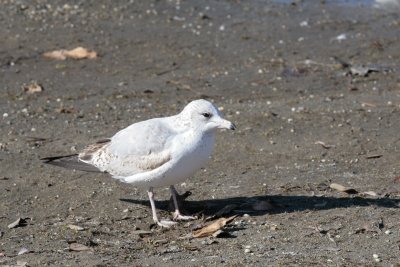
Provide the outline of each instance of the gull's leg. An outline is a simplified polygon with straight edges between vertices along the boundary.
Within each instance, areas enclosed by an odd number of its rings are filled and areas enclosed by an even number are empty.
[[[173,215],[173,219],[176,220],[192,220],[197,218],[193,216],[188,216],[182,215],[179,209],[177,198],[178,193],[174,186],[172,184],[170,187],[170,191],[173,199],[175,210]]]
[[[155,205],[153,189],[154,188],[150,187],[147,192],[148,192],[148,196],[150,201],[152,212],[153,219],[156,224],[162,227],[168,228],[177,223],[172,221],[162,220],[160,221],[158,218],[156,209]]]

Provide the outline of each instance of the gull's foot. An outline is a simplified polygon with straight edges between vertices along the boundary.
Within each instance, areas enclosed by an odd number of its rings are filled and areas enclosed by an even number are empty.
[[[174,212],[173,219],[176,221],[181,221],[194,220],[198,218],[195,216],[187,216],[183,215],[178,212]]]
[[[173,221],[167,220],[160,220],[162,221],[158,221],[156,222],[158,226],[165,228],[170,228],[178,223]]]

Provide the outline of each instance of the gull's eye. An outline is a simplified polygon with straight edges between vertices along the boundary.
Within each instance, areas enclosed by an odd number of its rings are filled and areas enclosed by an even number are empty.
[[[211,116],[211,114],[207,112],[200,114],[206,118],[210,118]]]

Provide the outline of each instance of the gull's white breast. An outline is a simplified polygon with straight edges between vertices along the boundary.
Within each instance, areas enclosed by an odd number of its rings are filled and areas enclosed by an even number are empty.
[[[180,139],[175,145],[174,143],[175,148],[173,149],[171,166],[159,177],[155,178],[151,183],[154,187],[172,185],[183,181],[193,175],[206,164],[213,150],[215,139],[215,132],[211,132],[204,134],[199,134],[187,133],[185,137]]]

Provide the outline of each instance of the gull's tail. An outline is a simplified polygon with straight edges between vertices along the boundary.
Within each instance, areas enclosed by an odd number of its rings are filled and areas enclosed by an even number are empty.
[[[49,164],[65,168],[78,170],[90,172],[101,172],[99,169],[94,166],[79,160],[79,155],[77,154],[73,154],[71,155],[41,158],[43,159],[41,159],[43,163]]]

